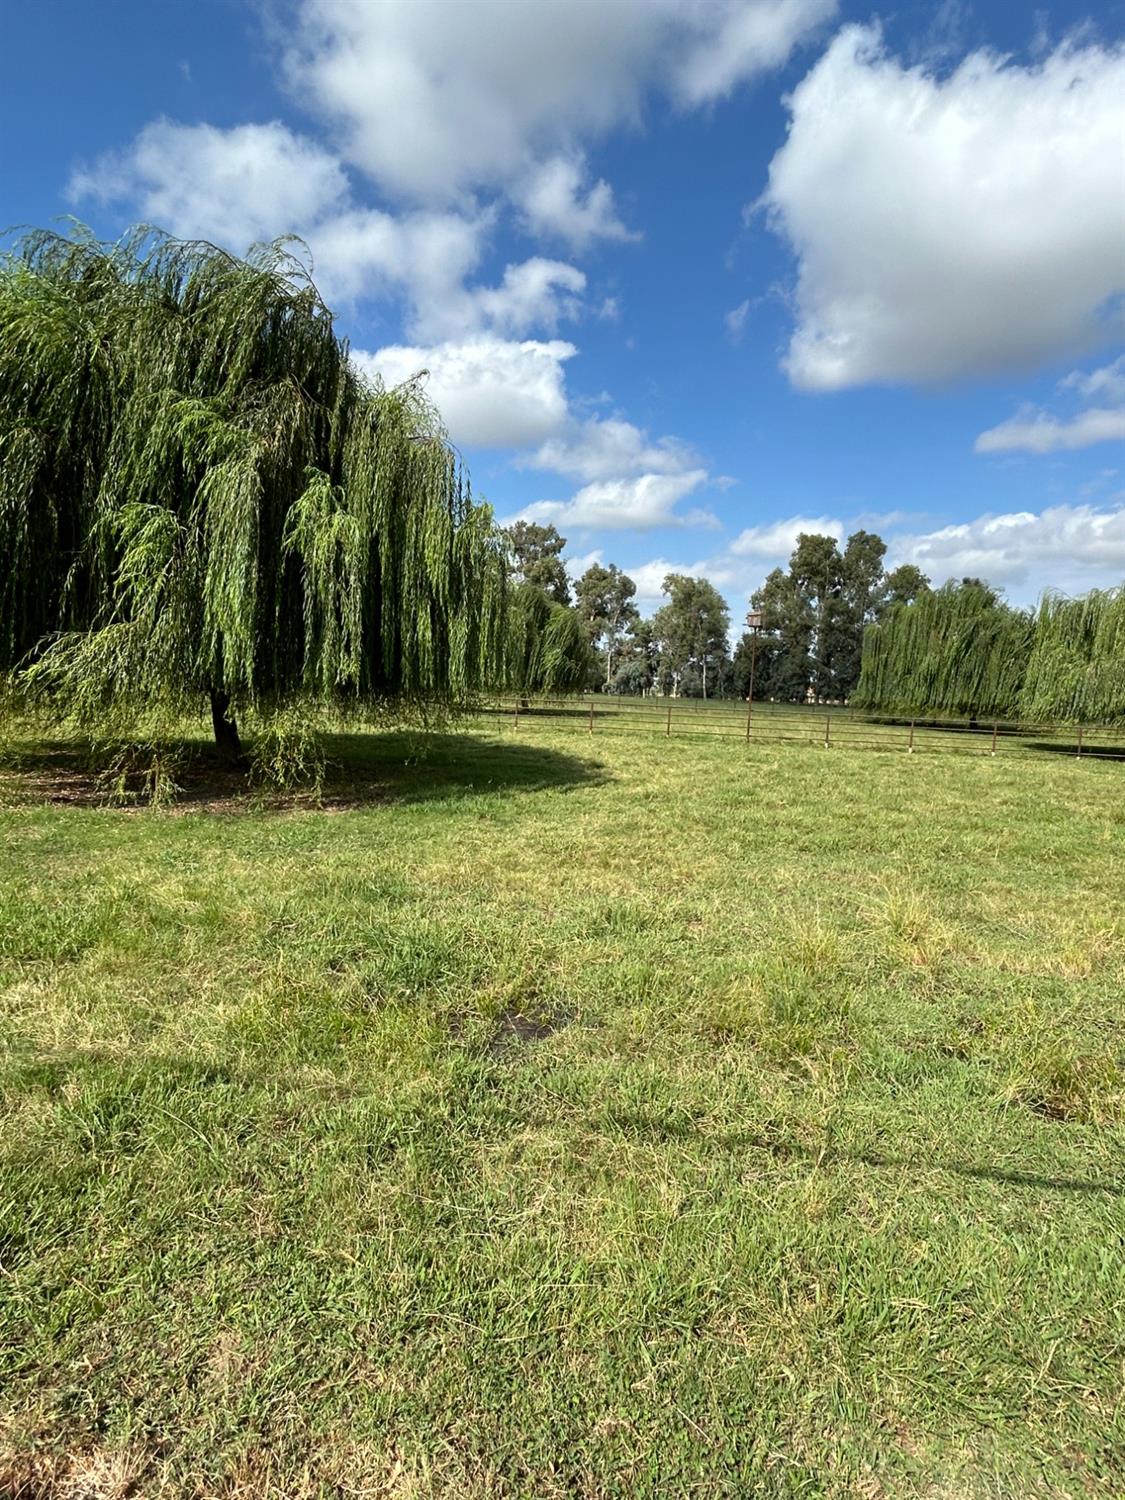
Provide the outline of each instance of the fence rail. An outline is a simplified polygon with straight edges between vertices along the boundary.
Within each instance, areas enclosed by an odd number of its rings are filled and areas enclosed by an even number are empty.
[[[1100,759],[1125,760],[1125,728],[1071,725],[1039,725],[1000,720],[991,721],[869,716],[839,705],[809,706],[661,698],[634,699],[594,695],[570,698],[489,698],[476,705],[473,716],[500,730],[526,731],[546,724],[592,735],[607,731],[658,734],[667,738],[698,737],[737,739],[758,743],[814,743],[828,749],[864,749],[918,753],[959,753],[995,755],[1057,753]]]

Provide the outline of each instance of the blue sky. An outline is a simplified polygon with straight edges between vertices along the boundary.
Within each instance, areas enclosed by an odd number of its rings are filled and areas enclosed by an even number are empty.
[[[363,366],[392,381],[429,368],[429,387],[483,494],[503,519],[523,514],[559,525],[575,568],[596,557],[626,567],[650,607],[666,570],[705,572],[742,613],[747,593],[788,554],[798,530],[879,529],[894,561],[915,560],[935,579],[981,573],[1023,602],[1050,584],[1074,592],[1125,578],[1125,4],[890,4],[882,10],[823,0],[409,0],[164,3],[50,3],[7,7],[0,70],[0,224],[41,224],[73,212],[107,236],[140,219],[244,250],[250,241],[296,231],[309,243],[317,278]]]

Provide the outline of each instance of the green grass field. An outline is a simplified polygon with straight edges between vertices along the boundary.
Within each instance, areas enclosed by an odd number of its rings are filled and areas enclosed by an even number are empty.
[[[340,740],[323,807],[193,784],[172,811],[105,809],[65,753],[29,752],[0,777],[3,877],[0,946],[0,1494],[97,1500],[149,1497],[927,1497],[1121,1496],[1125,1483],[1125,767],[1092,759],[892,754],[533,725],[516,733]]]

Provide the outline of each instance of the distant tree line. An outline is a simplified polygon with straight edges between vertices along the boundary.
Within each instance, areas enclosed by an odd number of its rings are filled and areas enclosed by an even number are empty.
[[[914,564],[885,568],[886,544],[877,534],[858,529],[841,545],[832,535],[800,534],[786,568],[774,568],[750,597],[759,627],[743,632],[731,650],[729,607],[708,580],[671,572],[663,581],[664,604],[648,619],[637,609],[635,581],[614,564],[593,563],[571,587],[562,558],[567,542],[554,527],[518,522],[508,530],[512,569],[521,589],[537,596],[544,630],[547,610],[554,611],[554,679],[609,693],[747,698],[752,672],[754,698],[785,702],[845,702],[874,713],[1105,723],[1125,722],[1125,586],[1072,599],[1048,592],[1036,610],[1014,607],[980,578],[967,577],[936,590]]]
[[[754,654],[754,697],[791,701],[842,701],[850,697],[859,679],[865,628],[883,619],[895,605],[909,603],[929,590],[929,581],[913,564],[885,570],[886,544],[874,533],[856,531],[841,548],[834,536],[801,533],[787,569],[775,568],[752,597],[752,606],[763,615],[756,642],[747,630],[731,649],[729,611],[725,600],[708,580],[670,572],[661,585],[666,602],[648,619],[637,609],[635,581],[614,564],[593,563],[571,587],[562,558],[567,543],[554,526],[519,521],[507,529],[513,575],[524,588],[533,590],[554,608],[573,612],[590,652],[583,686],[591,690],[623,694],[653,693],[689,697],[747,697]]]

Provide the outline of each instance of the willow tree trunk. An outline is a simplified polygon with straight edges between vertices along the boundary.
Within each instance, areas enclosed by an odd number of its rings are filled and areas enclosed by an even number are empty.
[[[212,689],[210,693],[211,714],[216,745],[222,755],[232,760],[238,758],[241,753],[241,744],[237,724],[230,711],[230,698],[226,693]]]

